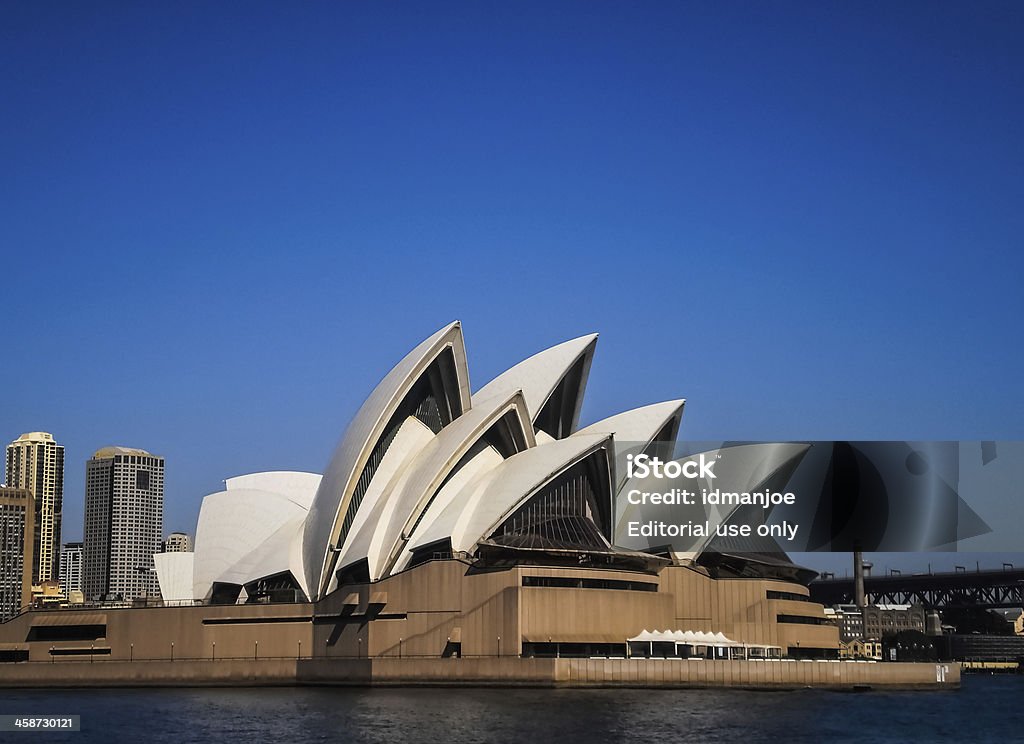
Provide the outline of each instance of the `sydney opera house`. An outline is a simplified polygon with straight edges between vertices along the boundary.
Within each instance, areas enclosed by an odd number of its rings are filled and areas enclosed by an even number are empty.
[[[473,391],[460,323],[454,322],[417,345],[380,381],[350,422],[324,473],[268,472],[233,477],[202,502],[193,553],[161,553],[155,561],[164,603],[159,607],[27,613],[3,627],[1,641],[18,643],[32,660],[85,653],[116,659],[282,656],[321,658],[621,657],[639,650],[629,640],[649,641],[645,653],[654,653],[654,632],[709,639],[784,657],[831,657],[838,651],[838,630],[826,622],[822,607],[809,601],[806,584],[814,574],[793,564],[775,545],[703,538],[681,547],[617,539],[631,510],[621,494],[635,487],[622,464],[627,453],[673,453],[684,405],[682,399],[649,405],[579,427],[581,407],[598,336],[576,338],[527,358]],[[751,445],[717,453],[718,483],[746,490],[787,479],[803,450],[797,445]],[[720,523],[743,515],[724,510],[711,516]]]

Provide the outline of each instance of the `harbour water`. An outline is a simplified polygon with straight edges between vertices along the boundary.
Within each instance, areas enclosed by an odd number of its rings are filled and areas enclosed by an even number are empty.
[[[1024,678],[1017,676],[969,676],[960,691],[843,693],[812,690],[769,692],[731,690],[374,688],[116,689],[0,691],[0,715],[81,715],[81,731],[60,733],[0,733],[1,741],[140,742],[144,744],[230,742],[286,744],[292,742],[402,742],[459,744],[520,741],[527,744],[693,742],[748,744],[799,742],[1010,742],[1024,739]]]

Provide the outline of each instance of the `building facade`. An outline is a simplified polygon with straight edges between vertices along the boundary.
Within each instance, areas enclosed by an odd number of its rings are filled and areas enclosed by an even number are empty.
[[[854,604],[845,604],[824,609],[826,618],[838,627],[841,641],[848,644],[854,641],[863,641],[865,637],[864,632],[864,620],[863,609]]]
[[[929,630],[926,626],[926,613],[923,607],[910,605],[868,605],[862,608],[852,604],[844,604],[825,609],[825,615],[831,623],[838,627],[841,641],[847,644],[857,641],[879,641],[887,636],[908,630],[918,631],[924,633]]]
[[[159,597],[159,590],[152,556],[160,551],[163,531],[164,459],[143,450],[120,447],[108,447],[100,450],[87,462],[83,554],[82,590],[87,600],[106,599],[132,600]]]
[[[887,636],[910,630],[926,633],[926,621],[924,608],[920,606],[906,605],[869,605],[863,610],[864,622],[864,640],[881,640]]]
[[[180,532],[169,533],[163,544],[161,552],[168,553],[185,553],[192,552],[193,546],[191,537],[188,534]]]
[[[1019,636],[1024,635],[1024,609],[1018,607],[1016,608],[1005,608],[989,610],[998,619],[996,620],[1006,624],[1006,630],[1011,634]]]
[[[60,574],[62,587],[68,596],[73,592],[80,592],[82,588],[82,564],[83,542],[70,542],[63,545],[60,558]]]
[[[8,446],[6,452],[6,486],[29,489],[35,499],[34,530],[32,536],[33,549],[32,580],[34,584],[59,579],[59,558],[61,538],[64,456],[64,447],[56,443],[52,435],[45,432],[31,432],[22,435]]]
[[[841,640],[840,650],[839,654],[841,659],[859,659],[882,660],[882,645],[881,641],[865,641],[856,639],[848,642]]]
[[[35,509],[35,501],[33,493],[29,489],[0,487],[0,622],[5,622],[31,603],[33,544]]]

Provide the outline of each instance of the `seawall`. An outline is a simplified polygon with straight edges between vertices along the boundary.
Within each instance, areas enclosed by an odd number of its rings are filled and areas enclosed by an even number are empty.
[[[702,688],[729,687],[749,689],[901,689],[946,690],[960,687],[961,668],[958,663],[873,663],[818,661],[727,661],[641,659],[493,658],[463,659],[249,659],[150,661],[62,661],[51,663],[13,663],[0,665],[0,688],[152,686],[157,687],[338,685],[357,686],[473,686]]]

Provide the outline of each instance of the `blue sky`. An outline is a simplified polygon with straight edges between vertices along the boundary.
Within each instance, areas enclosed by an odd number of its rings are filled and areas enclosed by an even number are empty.
[[[167,457],[167,528],[192,531],[200,499],[231,475],[263,469],[321,470],[351,415],[386,370],[420,339],[455,317],[464,321],[474,386],[546,345],[588,332],[602,333],[582,418],[588,422],[626,408],[674,397],[689,399],[681,436],[692,439],[1023,439],[1024,279],[1024,7],[1019,3],[482,3],[174,4],[7,4],[0,13],[0,231],[4,352],[0,373],[0,435],[9,440],[27,430],[50,430],[67,448],[65,535],[80,536],[84,460],[107,443],[142,447]]]

